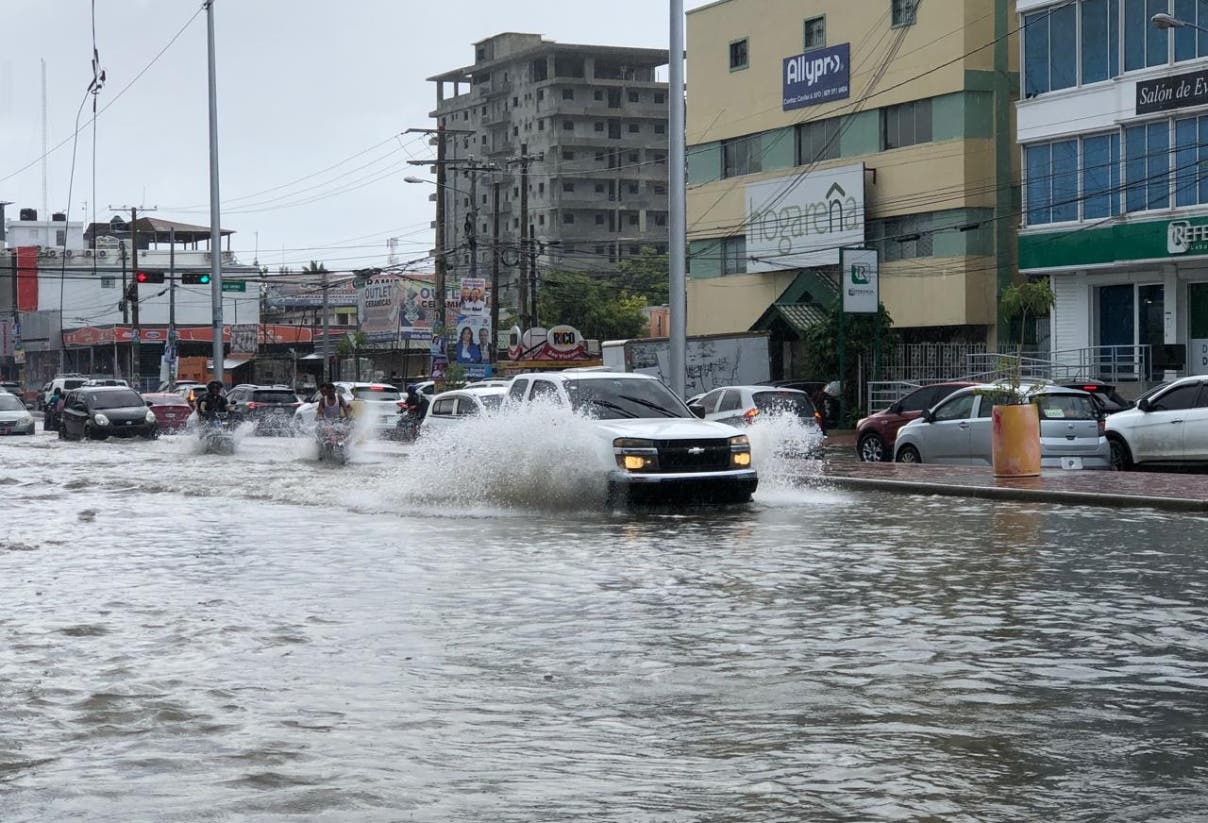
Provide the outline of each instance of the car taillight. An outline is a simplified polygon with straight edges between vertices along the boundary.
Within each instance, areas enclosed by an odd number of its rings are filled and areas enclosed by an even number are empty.
[[[745,423],[749,424],[753,423],[760,413],[757,408],[752,408],[744,412],[742,416]]]
[[[255,410],[260,404],[254,401],[247,402],[247,408],[250,410]]]

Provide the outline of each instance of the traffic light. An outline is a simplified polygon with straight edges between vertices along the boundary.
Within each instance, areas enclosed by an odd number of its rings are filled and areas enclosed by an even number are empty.
[[[163,272],[158,272],[138,271],[135,276],[135,281],[139,284],[164,284],[165,276]]]
[[[181,283],[187,285],[208,285],[211,281],[211,277],[210,273],[184,272],[181,276]]]

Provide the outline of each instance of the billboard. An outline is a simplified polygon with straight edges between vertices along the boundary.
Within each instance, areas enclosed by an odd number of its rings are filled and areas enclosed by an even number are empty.
[[[782,71],[782,88],[783,110],[787,111],[832,101],[845,99],[850,96],[850,43],[844,43],[831,47],[818,49],[783,59]]]
[[[850,165],[748,184],[746,188],[746,248],[748,272],[767,272],[796,268],[839,264],[841,246],[863,246],[865,235],[864,163]]]
[[[489,305],[490,296],[485,278],[462,278],[460,284],[460,292],[457,307],[453,357],[456,363],[468,367],[466,375],[477,378],[489,375],[493,349],[493,343]]]
[[[433,319],[438,311],[433,285],[423,278],[387,274],[372,277],[358,291],[358,318],[361,330],[369,343],[394,343],[399,341],[428,339],[431,335]]]
[[[850,313],[877,313],[879,308],[879,264],[878,252],[874,249],[845,249],[842,253],[841,274],[843,311]]]

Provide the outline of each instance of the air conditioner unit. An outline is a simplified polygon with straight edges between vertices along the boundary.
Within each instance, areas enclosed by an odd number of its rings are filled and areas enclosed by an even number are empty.
[[[108,257],[108,253],[106,250],[102,249],[96,252],[96,255],[102,259]]]
[[[92,249],[85,249],[82,254],[86,257],[92,257],[94,253]]]
[[[57,250],[53,248],[44,248],[43,252],[45,256],[50,258],[57,257]]]
[[[63,249],[63,256],[66,258],[71,258],[73,255],[73,250],[68,248]]]

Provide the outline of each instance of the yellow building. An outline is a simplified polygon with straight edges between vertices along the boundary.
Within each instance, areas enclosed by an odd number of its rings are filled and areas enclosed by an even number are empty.
[[[788,342],[838,296],[839,247],[862,246],[880,251],[880,298],[907,342],[995,342],[998,287],[1011,278],[1018,216],[1018,157],[1010,104],[1017,81],[1018,49],[1014,0],[721,0],[688,13],[688,328],[691,335],[767,328]]]

